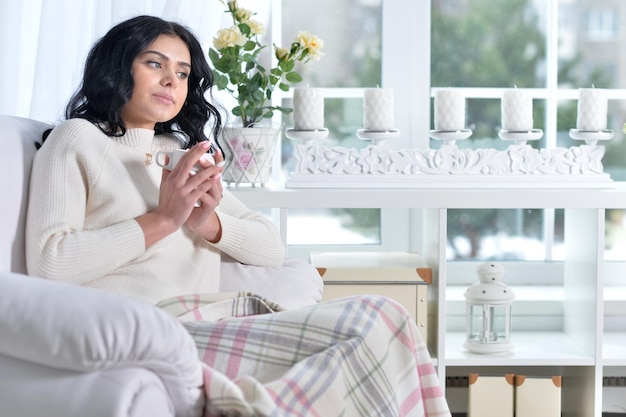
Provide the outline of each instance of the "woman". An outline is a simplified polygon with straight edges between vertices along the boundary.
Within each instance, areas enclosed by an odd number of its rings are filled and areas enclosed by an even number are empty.
[[[212,75],[198,41],[185,27],[153,17],[141,16],[118,24],[96,43],[87,59],[82,86],[67,106],[66,120],[54,129],[36,155],[33,168],[27,226],[27,263],[30,274],[109,290],[162,306],[178,316],[185,316],[183,296],[218,292],[220,259],[223,254],[245,264],[280,267],[284,256],[283,244],[271,222],[239,203],[220,183],[222,152],[215,151],[215,164],[201,158],[211,147],[202,129],[211,122],[214,138],[218,135],[221,121],[217,109],[203,98],[211,86]],[[449,415],[427,351],[414,322],[400,305],[381,297],[362,297],[269,314],[212,321],[211,302],[188,314],[195,320],[184,323],[196,341],[206,372],[209,415],[240,412],[252,415],[375,415]],[[151,157],[160,149],[190,148],[171,171],[158,168]],[[251,310],[243,309],[241,316],[274,310],[257,299]],[[219,375],[225,375],[229,392],[222,384],[214,391]],[[188,174],[196,162],[204,168],[194,175]]]
[[[211,146],[203,130],[208,121],[213,121],[213,136],[217,136],[220,126],[220,114],[203,96],[212,83],[212,75],[199,43],[185,28],[149,17],[139,17],[118,25],[94,46],[87,59],[83,83],[66,108],[66,121],[54,129],[36,156],[32,177],[31,202],[27,226],[27,263],[32,274],[110,290],[154,303],[174,295],[219,291],[220,254],[224,253],[243,263],[264,266],[280,266],[284,257],[283,244],[272,223],[260,214],[251,212],[222,187],[220,179],[221,168],[199,159]],[[153,157],[159,149],[190,147],[188,155],[171,171],[158,168]],[[189,170],[197,162],[207,168],[197,175],[189,176]],[[216,152],[216,163],[222,160],[221,152]]]

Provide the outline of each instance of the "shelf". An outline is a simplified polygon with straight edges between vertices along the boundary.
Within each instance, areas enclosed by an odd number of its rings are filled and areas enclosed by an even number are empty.
[[[252,187],[244,186],[227,188],[249,207],[256,208],[400,208],[404,207],[427,208],[600,208],[626,208],[626,182],[616,182],[613,189],[587,189],[567,188],[557,189],[521,188],[492,188],[488,189],[472,188],[466,185],[455,188],[436,189],[386,188],[361,188],[327,189],[322,188],[288,189],[281,184],[269,184],[264,187]]]
[[[421,253],[433,270],[433,283],[428,286],[429,308],[428,344],[441,383],[445,383],[447,375],[466,375],[473,372],[516,373],[563,376],[563,415],[575,417],[600,417],[602,413],[602,377],[614,373],[622,374],[626,366],[626,314],[622,315],[626,301],[626,286],[610,285],[603,283],[607,276],[623,276],[623,266],[613,266],[604,260],[605,209],[626,209],[626,182],[616,182],[613,188],[600,189],[562,188],[470,188],[466,186],[439,188],[286,188],[282,185],[269,184],[265,187],[229,188],[246,206],[256,209],[280,209],[278,215],[282,233],[286,237],[287,219],[291,208],[374,208],[387,209],[406,208],[417,209],[409,228],[411,249]],[[547,208],[564,209],[565,260],[561,262],[548,262],[518,267],[512,264],[510,273],[524,273],[533,285],[511,286],[516,296],[511,312],[513,351],[503,354],[475,354],[465,350],[465,303],[463,294],[469,285],[467,268],[474,268],[478,265],[456,265],[446,259],[447,226],[446,219],[449,209],[520,209]],[[447,395],[454,396],[454,390],[444,389]]]
[[[446,354],[445,361],[448,366],[594,366],[595,358],[583,349],[563,332],[512,332],[513,351],[505,354],[476,354],[468,352],[462,347],[465,340],[465,334],[458,332],[446,333]]]
[[[603,359],[602,363],[606,366],[626,366],[626,332],[605,332],[603,335]]]

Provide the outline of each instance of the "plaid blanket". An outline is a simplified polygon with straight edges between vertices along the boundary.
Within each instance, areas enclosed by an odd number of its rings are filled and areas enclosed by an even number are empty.
[[[204,367],[204,388],[207,396],[206,417],[229,416],[351,417],[356,416],[451,416],[428,352],[415,324],[403,307],[391,300],[380,296],[359,296],[327,302],[299,309],[285,310],[267,300],[249,293],[200,295],[180,297],[160,303],[160,307],[179,317],[194,338]]]

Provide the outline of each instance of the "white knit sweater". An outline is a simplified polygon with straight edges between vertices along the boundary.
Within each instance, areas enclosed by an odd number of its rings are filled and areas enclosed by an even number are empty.
[[[143,232],[135,218],[155,208],[158,202],[161,169],[156,163],[148,164],[148,156],[160,150],[181,147],[174,136],[155,136],[154,131],[145,129],[129,129],[124,137],[108,137],[92,124],[82,119],[71,119],[55,128],[36,155],[32,171],[26,233],[27,266],[29,274],[108,290],[152,303],[178,295],[219,291],[220,252],[224,252],[243,263],[264,266],[281,266],[284,256],[284,247],[275,226],[261,214],[249,210],[226,190],[217,211],[222,227],[222,239],[213,245],[184,227],[146,249]]]

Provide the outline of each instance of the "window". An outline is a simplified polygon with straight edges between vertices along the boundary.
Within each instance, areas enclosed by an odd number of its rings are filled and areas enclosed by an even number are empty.
[[[615,89],[624,84],[618,71],[619,61],[615,53],[616,16],[626,8],[622,1],[609,1],[602,7],[592,7],[591,1],[527,1],[509,0],[495,3],[487,0],[470,0],[461,2],[445,1],[432,2],[431,55],[431,83],[433,88],[450,86],[466,88],[467,97],[467,124],[474,131],[471,138],[459,145],[472,148],[491,147],[502,149],[507,146],[498,139],[497,132],[500,128],[500,97],[504,88],[520,87],[534,89],[534,127],[544,129],[544,138],[535,145],[539,147],[572,146],[568,130],[576,126],[577,88],[592,86]],[[449,254],[450,259],[496,259],[545,260],[562,259],[562,210],[531,211],[519,210],[515,213],[498,210],[467,210],[449,215],[448,231],[452,233]],[[605,169],[616,180],[625,180],[623,158],[624,150],[622,104],[617,101],[618,95],[611,97],[609,108],[609,127],[615,131],[615,137],[607,146],[607,153],[604,159]],[[620,214],[613,210],[610,226],[612,231],[606,245],[620,246],[621,234],[617,222]],[[610,251],[614,258],[619,251]]]
[[[563,228],[564,213],[562,209],[546,213],[542,210],[536,209],[514,209],[462,210],[448,210],[448,230],[447,258],[451,260],[473,259],[503,261],[519,260],[542,261],[549,259],[564,259],[563,245],[564,241]],[[555,219],[555,224],[545,225],[549,219]],[[546,238],[546,231],[550,231],[551,237]]]
[[[295,0],[273,0],[274,7],[279,4],[282,39],[289,39],[298,30],[306,28],[324,39],[326,56],[303,73],[313,86],[325,88],[325,121],[332,134],[321,145],[359,148],[367,145],[355,138],[355,131],[362,126],[362,89],[378,85],[394,88],[397,126],[403,134],[394,147],[437,147],[441,144],[429,138],[427,131],[433,127],[431,94],[435,88],[460,87],[467,96],[467,122],[473,133],[470,139],[458,142],[459,147],[492,147],[502,149],[508,145],[497,136],[501,125],[500,100],[503,90],[514,86],[530,89],[534,98],[534,125],[544,131],[543,139],[532,145],[537,147],[574,146],[568,130],[576,126],[578,87],[610,88],[608,124],[616,135],[608,144],[604,160],[605,170],[616,180],[626,180],[626,146],[621,128],[624,122],[623,100],[626,71],[616,51],[623,49],[616,34],[619,27],[618,17],[626,13],[626,3],[620,0],[608,0],[598,9],[592,0],[501,0],[443,0],[405,3],[399,0],[365,0],[306,2]],[[484,259],[557,260],[563,257],[563,210],[526,210],[496,211],[491,223],[484,221],[488,213],[472,210],[450,212],[448,228],[452,233],[448,256],[452,259]],[[409,250],[416,245],[406,231],[418,229],[420,225],[405,226],[413,216],[406,214],[395,220],[383,210],[378,214],[351,212],[352,222],[340,211],[313,214],[331,217],[345,230],[357,232],[359,239],[347,239],[345,244],[364,244],[387,248],[386,236],[401,237]],[[299,232],[288,226],[290,248],[297,245],[304,251],[307,247],[306,231]],[[293,166],[293,144],[287,141],[281,149],[285,176]],[[614,212],[608,244],[617,247],[621,235],[614,226],[619,213]],[[294,226],[309,214],[306,210],[294,214]],[[519,251],[519,241],[532,242],[532,250]],[[470,224],[476,235],[470,238],[463,230]],[[488,244],[500,241],[498,251],[487,250]],[[367,220],[380,229],[364,227]],[[330,244],[337,244],[339,239],[330,238]],[[310,245],[323,244],[312,239]]]
[[[325,126],[330,132],[327,138],[318,143],[324,146],[340,146],[350,148],[362,148],[368,145],[356,137],[355,132],[362,127],[363,116],[361,94],[361,89],[381,85],[381,67],[382,0],[349,0],[338,2],[331,0],[324,0],[313,2],[303,2],[299,0],[281,0],[280,14],[283,18],[281,28],[283,45],[289,44],[300,30],[307,30],[324,40],[324,56],[320,61],[301,66],[300,72],[310,86],[325,89]],[[315,210],[289,210],[287,244],[295,246],[304,246],[299,250],[306,252],[306,245],[347,245],[380,244],[381,211],[377,209],[319,209]],[[292,141],[286,140],[282,145],[281,161],[285,178],[294,168],[295,161]],[[293,126],[292,116],[284,119],[287,126]]]
[[[592,7],[586,15],[586,29],[589,40],[602,41],[613,40],[617,34],[617,17],[614,10],[609,7]]]

